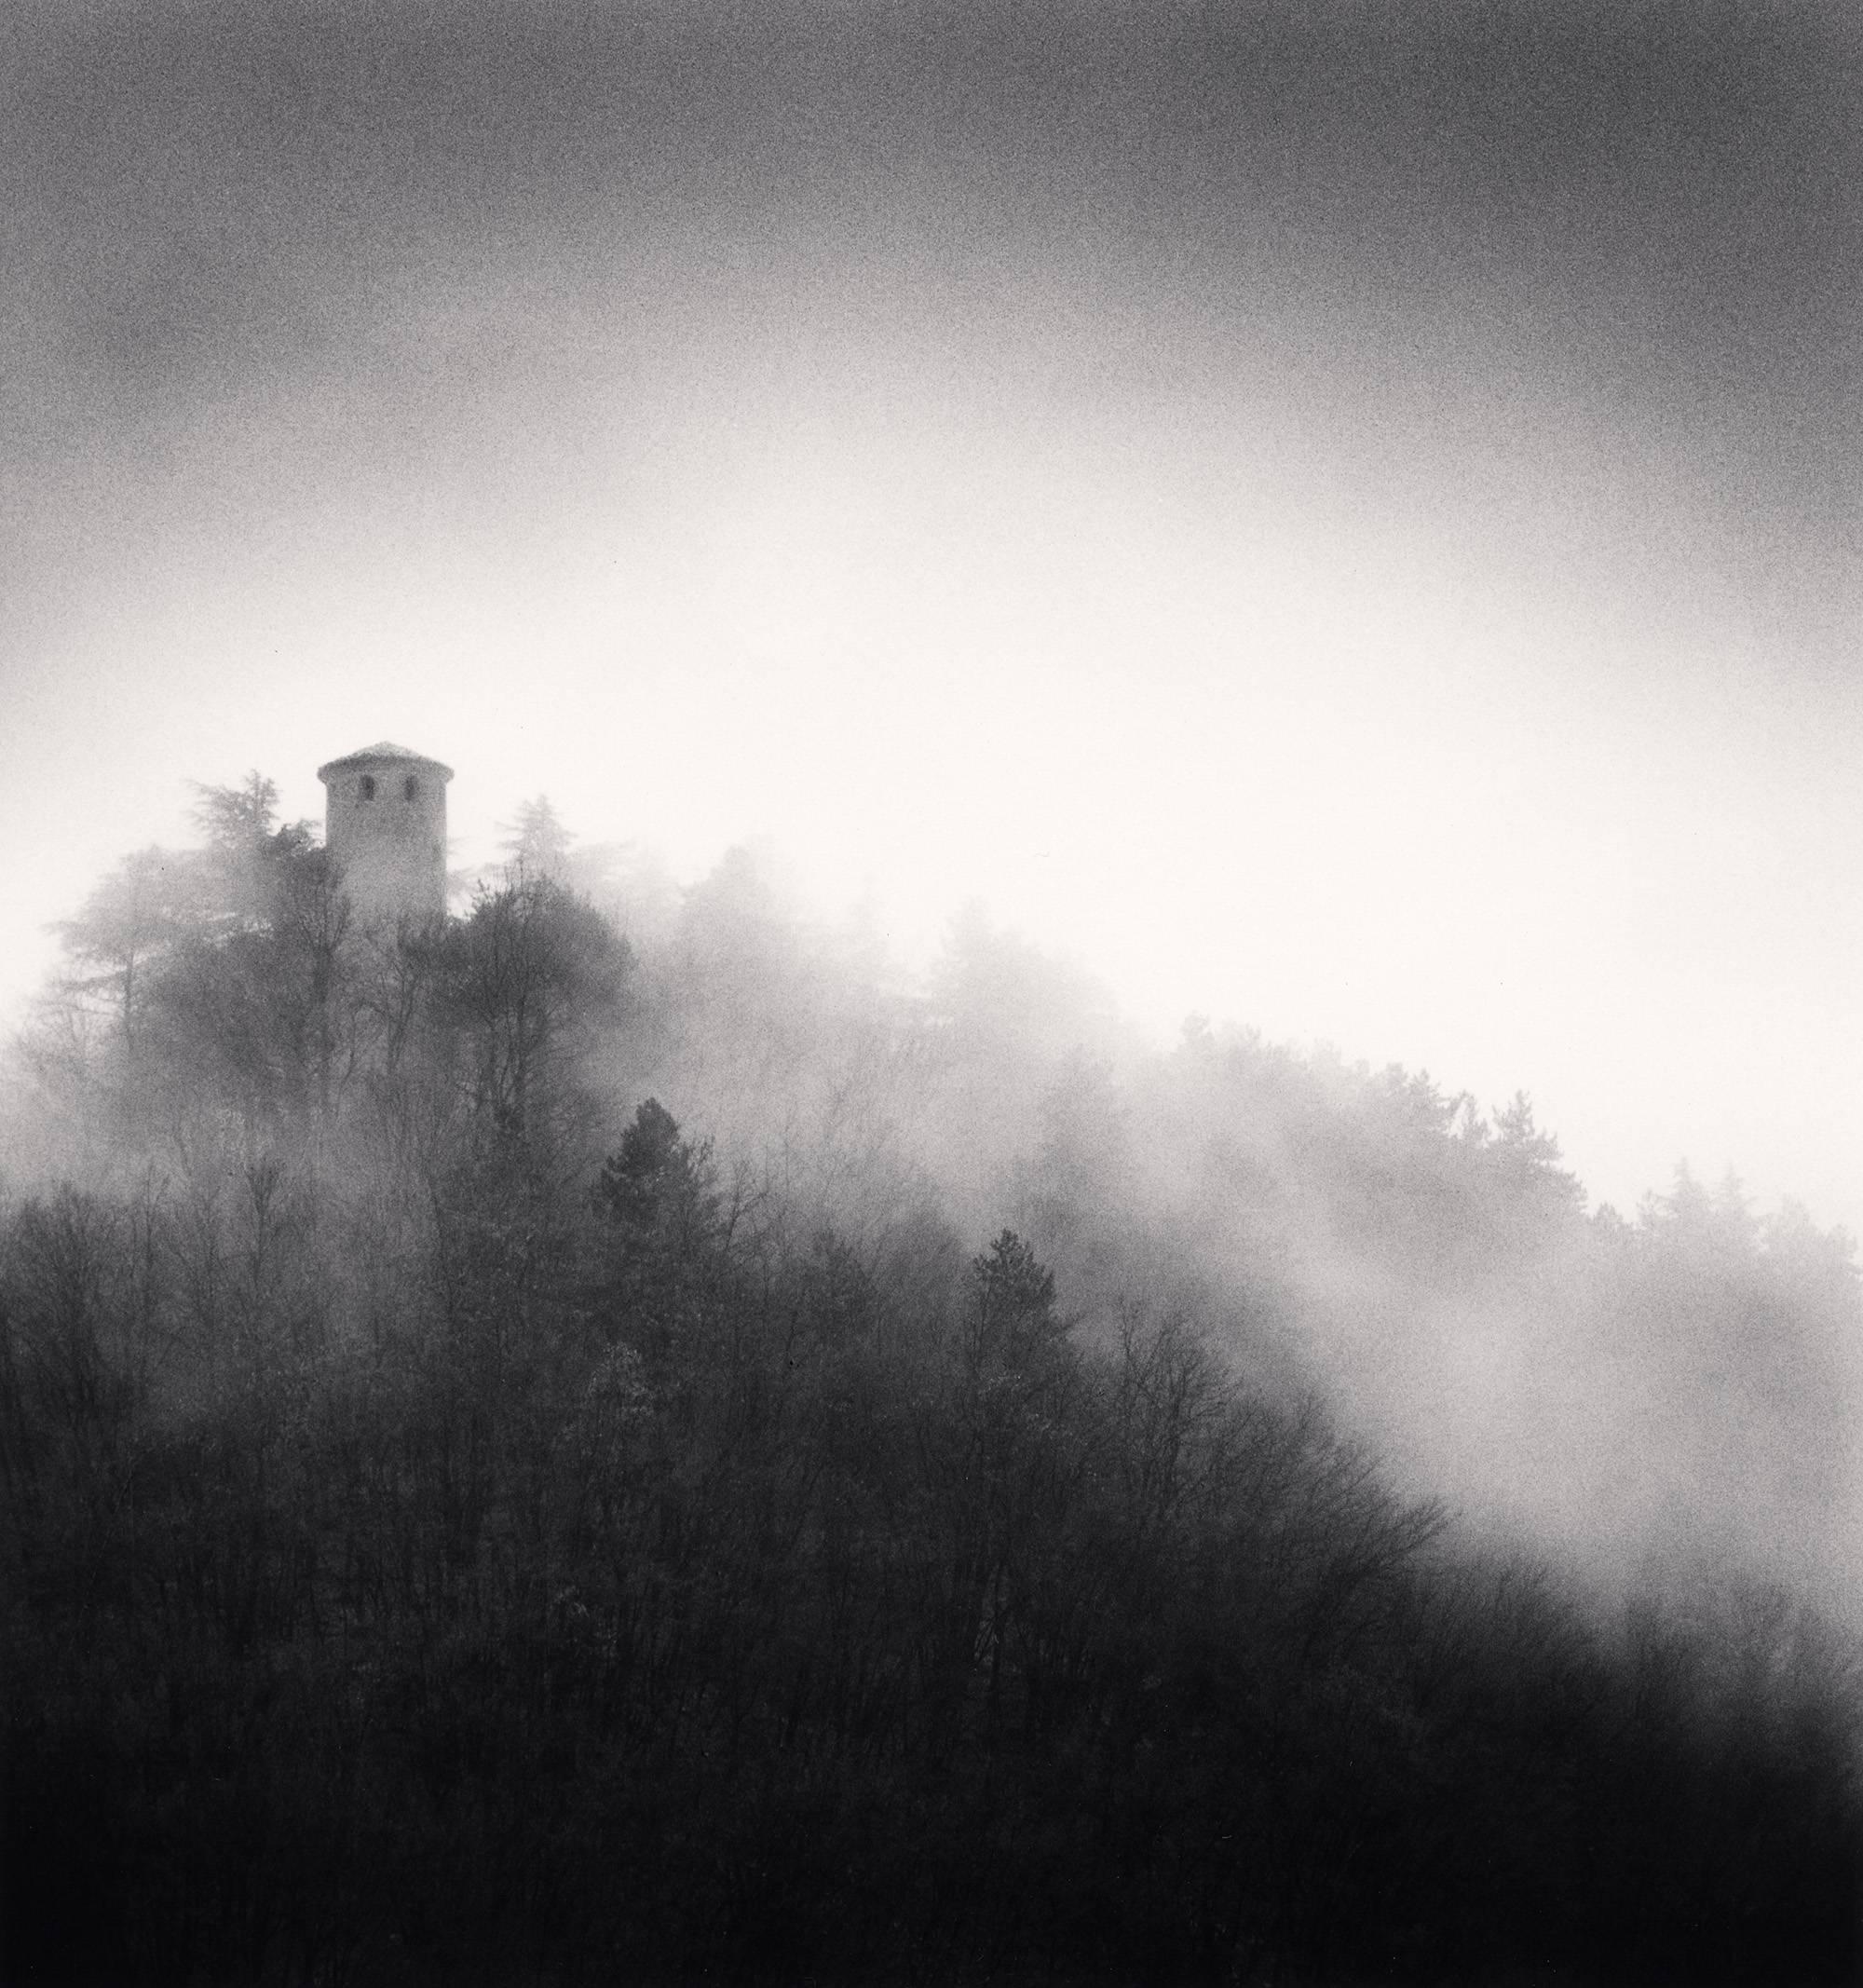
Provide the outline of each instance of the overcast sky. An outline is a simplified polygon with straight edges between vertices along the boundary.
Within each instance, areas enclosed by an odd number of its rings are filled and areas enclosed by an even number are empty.
[[[457,861],[487,861],[518,800],[544,790],[584,837],[654,843],[688,879],[740,838],[771,840],[825,908],[867,897],[904,950],[921,957],[966,899],[1087,961],[1161,1037],[1192,1010],[1417,1069],[1491,1100],[1526,1087],[1595,1194],[1631,1205],[1680,1158],[1863,1228],[1863,705],[1859,694],[1860,28],[1851,7],[895,6],[88,5],[14,5],[0,30],[2,419],[0,1016],[15,1015],[52,957],[44,931],[127,849],[185,837],[186,782],[271,772],[292,814],[321,815],[317,763],[384,736],[451,761]]]

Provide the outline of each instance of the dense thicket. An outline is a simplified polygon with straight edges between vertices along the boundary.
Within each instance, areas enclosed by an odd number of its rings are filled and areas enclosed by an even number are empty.
[[[7,1969],[19,1980],[275,1981],[1094,1979],[1286,1981],[1844,1981],[1855,1974],[1862,1844],[1852,1641],[1748,1557],[1685,1580],[1673,1554],[1606,1605],[1553,1563],[1475,1532],[1344,1436],[1315,1385],[1363,1302],[1383,1307],[1395,1361],[1454,1364],[1421,1330],[1427,1287],[1445,1315],[1545,1318],[1544,1281],[1583,1318],[1624,1428],[1668,1412],[1652,1445],[1691,1458],[1693,1390],[1720,1387],[1774,1416],[1729,1436],[1778,1464],[1754,1498],[1838,1536],[1856,1295],[1842,1246],[1687,1187],[1631,1225],[1592,1219],[1522,1109],[1489,1128],[1429,1089],[1200,1036],[1144,1067],[1067,1059],[1080,1018],[972,933],[928,1005],[808,953],[735,867],[630,944],[546,862],[523,865],[443,927],[360,933],[310,838],[274,827],[259,784],[210,801],[207,851],[136,859],[74,922],[82,975],[34,1047],[40,1109],[58,1106],[68,1178],[19,1183],[0,1211],[0,1482],[7,1677]],[[1175,1117],[1194,1167],[1172,1199],[1135,1127]],[[715,1082],[715,1149],[643,1091],[646,1072],[692,1120]]]

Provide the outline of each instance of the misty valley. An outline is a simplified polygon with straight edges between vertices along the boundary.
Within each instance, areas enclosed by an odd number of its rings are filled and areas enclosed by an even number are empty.
[[[444,905],[444,768],[386,745],[326,766],[333,836],[279,820],[270,782],[201,790],[197,845],[128,856],[64,924],[64,964],[10,1051],[0,1096],[0,1544],[6,1666],[5,1976],[19,1982],[344,1984],[646,1982],[1843,1983],[1858,1978],[1863,1766],[1863,1315],[1851,1239],[1682,1171],[1631,1213],[1592,1206],[1523,1096],[1493,1109],[1420,1076],[1195,1021],[1160,1049],[1076,972],[968,913],[926,976],[899,969],[874,931],[814,921],[743,851],[682,890],[632,849],[582,849],[541,799],[522,809],[503,865]]]

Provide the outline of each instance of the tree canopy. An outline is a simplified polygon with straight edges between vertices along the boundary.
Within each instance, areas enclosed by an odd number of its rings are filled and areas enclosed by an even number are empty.
[[[396,1981],[1032,1980],[1822,1982],[1855,1978],[1863,1819],[1854,1587],[1860,1314],[1850,1242],[1681,1172],[1631,1220],[1592,1212],[1525,1097],[1488,1113],[1422,1077],[1198,1026],[1163,1053],[1123,1037],[1094,997],[970,919],[930,986],[911,990],[796,919],[749,856],[631,931],[577,890],[554,813],[525,812],[528,846],[441,928],[360,928],[318,843],[257,777],[203,794],[199,849],[129,858],[75,914],[34,1059],[40,1126],[63,1143],[0,1197],[0,1613],[7,1665],[6,1946],[22,1980]]]

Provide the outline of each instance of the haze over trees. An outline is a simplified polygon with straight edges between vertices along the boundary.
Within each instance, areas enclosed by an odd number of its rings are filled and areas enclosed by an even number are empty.
[[[970,916],[926,987],[906,984],[867,938],[810,928],[741,852],[682,894],[619,851],[584,852],[541,800],[513,823],[510,864],[453,920],[392,933],[354,920],[326,855],[259,777],[202,795],[199,847],[129,857],[65,927],[69,969],[14,1052],[0,1157],[0,1545],[7,1666],[7,1968],[20,1980],[136,1981],[937,1981],[1841,1982],[1859,1962],[1858,1420],[1863,1330],[1849,1241],[1681,1174],[1630,1219],[1592,1211],[1523,1098],[1490,1113],[1406,1071],[1377,1071],[1194,1024],[1163,1055],[1134,1040],[1092,987]]]

